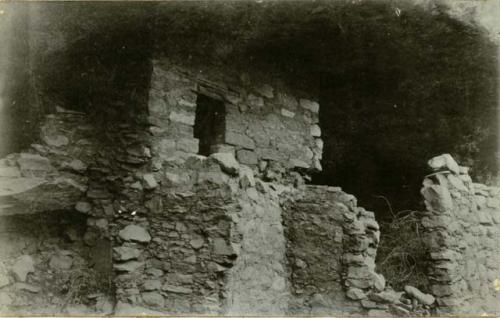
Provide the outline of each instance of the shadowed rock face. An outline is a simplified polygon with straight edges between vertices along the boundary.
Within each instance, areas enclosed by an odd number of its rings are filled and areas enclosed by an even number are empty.
[[[114,287],[117,313],[130,313],[359,314],[429,314],[435,304],[433,298],[407,287],[406,293],[392,290],[376,271],[374,260],[381,235],[373,213],[357,206],[355,198],[334,187],[303,185],[310,172],[326,168],[313,182],[346,186],[369,199],[375,189],[399,199],[421,177],[427,152],[449,150],[473,161],[483,153],[492,153],[489,141],[495,134],[489,123],[492,95],[490,45],[475,28],[458,23],[438,9],[430,13],[417,6],[369,2],[351,3],[300,3],[292,5],[284,3],[239,3],[214,5],[177,3],[135,7],[129,4],[75,4],[33,5],[27,33],[32,35],[30,62],[34,67],[35,83],[27,89],[40,98],[15,109],[20,112],[31,109],[53,113],[43,120],[26,111],[26,118],[42,126],[34,144],[0,162],[0,215],[33,213],[33,219],[57,209],[88,215],[81,234],[68,230],[54,241],[74,241],[91,248],[93,265],[104,273],[104,280]],[[22,249],[23,257],[6,260],[7,267],[18,262],[25,270],[0,281],[21,293],[37,294],[36,302],[47,302],[38,274],[50,266],[58,275],[79,264],[87,266],[78,252],[47,255],[52,237],[42,255],[30,248]],[[225,135],[210,147],[211,157],[198,156],[200,135],[194,136],[197,94],[220,99],[226,108]],[[424,194],[430,208],[452,207],[453,199],[444,189],[429,184]],[[87,309],[109,313],[114,305],[97,295],[86,308],[69,307],[67,313],[85,313]],[[14,303],[0,292],[0,309],[26,306],[25,297]],[[443,306],[455,306],[457,298],[439,301]],[[449,292],[449,286],[438,285],[436,294]],[[493,220],[485,216],[477,222],[493,226]],[[487,172],[488,160],[476,165]],[[52,313],[62,309],[56,306],[46,309]],[[33,264],[25,254],[35,254]],[[450,257],[445,251],[436,258]]]
[[[30,55],[18,63],[28,63],[38,78],[28,87],[19,86],[20,91],[31,91],[36,98],[7,108],[30,117],[30,125],[37,125],[39,115],[58,104],[100,115],[95,118],[127,120],[127,113],[140,111],[144,104],[150,57],[164,55],[179,65],[188,65],[203,73],[229,73],[245,81],[258,83],[267,77],[276,76],[292,90],[319,97],[321,106],[320,123],[324,140],[323,173],[314,179],[314,183],[340,185],[359,196],[362,203],[380,214],[387,210],[386,202],[375,196],[385,196],[397,210],[418,207],[418,183],[426,168],[417,158],[430,157],[447,151],[474,169],[470,173],[484,182],[496,174],[496,53],[488,38],[472,22],[462,23],[449,17],[446,7],[418,2],[320,2],[232,3],[195,3],[177,2],[142,5],[117,3],[28,5],[18,7],[25,19],[23,32],[30,35]],[[20,124],[9,129],[14,137]],[[22,45],[12,52],[24,52]],[[468,14],[462,13],[459,17],[465,19]],[[457,6],[451,5],[453,14]]]
[[[45,140],[44,145],[34,143],[28,151],[17,154],[11,154],[0,160],[0,215],[23,214],[39,213],[49,211],[71,210],[80,197],[87,191],[88,177],[85,173],[94,147],[89,139],[93,135],[82,114],[68,113],[61,109],[58,115],[48,116],[46,120],[42,123],[40,139]],[[67,129],[71,129],[73,134],[67,135]],[[76,124],[80,129],[73,129]]]

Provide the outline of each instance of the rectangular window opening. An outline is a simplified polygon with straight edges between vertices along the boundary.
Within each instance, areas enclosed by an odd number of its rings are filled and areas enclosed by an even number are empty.
[[[204,95],[198,95],[197,100],[196,112],[194,128],[194,137],[199,139],[199,150],[198,154],[206,156],[210,155],[213,151],[215,145],[224,144],[225,120],[225,109],[224,104],[222,101],[208,97]]]

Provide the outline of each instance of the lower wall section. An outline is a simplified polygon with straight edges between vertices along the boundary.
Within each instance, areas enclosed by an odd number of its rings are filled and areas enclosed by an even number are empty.
[[[465,167],[460,167],[448,154],[430,159],[429,164],[436,172],[424,179],[422,192],[428,211],[422,222],[430,245],[432,265],[429,271],[433,294],[437,297],[440,314],[500,314],[500,291],[496,290],[500,284],[500,188],[473,183]]]
[[[383,277],[375,273],[374,259],[379,236],[378,227],[372,213],[356,206],[356,199],[337,188],[303,185],[298,174],[284,175],[280,182],[264,182],[254,176],[254,172],[247,166],[239,165],[231,154],[220,153],[208,157],[192,156],[183,161],[164,161],[161,168],[147,177],[154,179],[155,186],[144,190],[144,199],[148,212],[142,215],[123,215],[117,222],[115,260],[118,309],[151,310],[156,313],[183,314],[283,315],[288,314],[360,314],[368,312],[358,300],[385,289]],[[134,313],[126,310],[117,312],[121,314]]]
[[[121,273],[117,278],[117,296],[121,308],[125,304],[137,308],[148,308],[157,312],[172,314],[202,314],[219,314],[223,312],[223,305],[225,298],[226,273],[233,266],[238,254],[240,238],[235,231],[235,222],[230,215],[239,210],[228,183],[220,182],[225,176],[215,161],[194,159],[182,165],[166,165],[153,177],[158,186],[146,192],[145,204],[148,208],[148,213],[141,218],[132,216],[122,222],[121,229],[118,233],[118,242],[122,245],[115,247],[115,268]]]
[[[42,126],[41,144],[34,144],[29,152],[10,155],[0,161],[0,239],[5,247],[0,253],[0,314],[58,314],[81,315],[114,313],[119,315],[156,314],[312,315],[425,315],[437,313],[466,314],[499,313],[500,245],[500,189],[472,182],[464,167],[459,167],[450,156],[435,157],[429,164],[437,171],[425,179],[422,192],[429,210],[421,222],[430,246],[432,295],[424,294],[408,285],[403,292],[393,291],[375,270],[375,258],[380,235],[373,213],[358,207],[354,197],[334,187],[305,185],[300,173],[288,170],[271,161],[264,167],[242,165],[231,152],[216,153],[207,157],[189,154],[179,157],[155,152],[146,133],[134,123],[109,127],[107,137],[100,140],[85,114],[75,114],[63,110],[49,116]]]
[[[366,311],[357,300],[364,298],[372,291],[381,291],[386,287],[383,277],[375,273],[375,255],[379,237],[378,226],[372,213],[356,206],[356,198],[343,192],[339,188],[314,186],[307,186],[299,198],[285,203],[284,218],[286,227],[287,253],[291,274],[291,288],[293,297],[290,308],[290,314],[334,314],[338,315],[361,314]]]
[[[227,285],[228,296],[226,313],[232,315],[244,315],[249,313],[261,315],[283,315],[287,313],[289,293],[288,273],[285,254],[285,237],[282,224],[282,213],[278,198],[278,192],[262,182],[257,180],[259,191],[250,186],[241,194],[239,201],[241,209],[235,216],[238,220],[237,230],[242,239],[240,252],[234,267],[230,270]]]
[[[106,242],[99,242],[99,248],[90,246],[85,238],[88,218],[84,215],[70,211],[59,211],[33,215],[15,215],[0,217],[0,308],[0,314],[5,315],[105,315],[113,311],[112,295],[111,272],[99,266],[99,261],[111,265],[111,258],[101,254]]]

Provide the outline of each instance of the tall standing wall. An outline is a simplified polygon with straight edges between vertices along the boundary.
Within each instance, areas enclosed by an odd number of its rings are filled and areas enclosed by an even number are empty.
[[[431,264],[429,271],[429,276],[432,286],[432,292],[437,298],[440,314],[499,314],[500,310],[500,188],[472,182],[466,167],[460,167],[448,154],[430,159],[429,164],[436,172],[426,177],[423,183],[422,193],[427,207],[427,212],[422,222],[429,245]]]

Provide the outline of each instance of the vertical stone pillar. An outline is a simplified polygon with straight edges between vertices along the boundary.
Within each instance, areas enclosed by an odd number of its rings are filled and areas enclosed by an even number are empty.
[[[429,276],[432,293],[436,296],[439,314],[498,314],[500,310],[499,293],[496,289],[495,283],[500,275],[499,245],[500,233],[500,189],[472,182],[466,167],[461,167],[447,154],[430,159],[429,164],[436,172],[426,177],[423,183],[422,193],[424,197],[427,211],[421,222],[430,252]]]

